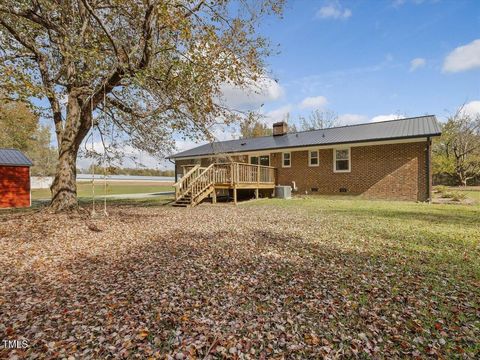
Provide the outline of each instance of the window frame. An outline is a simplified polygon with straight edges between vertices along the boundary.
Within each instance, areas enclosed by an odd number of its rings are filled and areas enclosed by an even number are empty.
[[[334,148],[333,151],[333,172],[336,173],[350,173],[351,171],[351,148],[349,147],[343,147],[341,148]],[[341,151],[343,150],[348,150],[348,159],[339,159],[339,161],[344,160],[348,160],[348,169],[344,170],[337,170],[337,151]]]
[[[248,155],[248,164],[255,165],[266,166],[271,167],[271,158],[270,153],[262,153],[264,154]],[[261,165],[260,162],[260,157],[268,157],[268,161],[269,165]],[[254,157],[258,158],[258,163],[256,164],[252,164],[251,162],[251,158],[256,158]]]
[[[291,152],[282,152],[282,168],[290,168],[291,166],[292,161]],[[288,160],[289,164],[287,165],[285,165],[285,155],[287,154],[289,155]]]
[[[317,149],[313,149],[315,150],[308,150],[308,166],[311,167],[318,167],[320,163],[319,158],[319,150]],[[311,161],[312,158],[311,155],[312,152],[316,152],[317,156],[316,158],[317,160],[317,164],[312,164]]]

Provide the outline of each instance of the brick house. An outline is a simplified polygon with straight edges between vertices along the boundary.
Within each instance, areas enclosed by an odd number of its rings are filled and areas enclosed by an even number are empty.
[[[181,182],[185,175],[194,176],[201,174],[210,165],[225,169],[231,187],[258,189],[257,185],[290,185],[297,193],[322,194],[335,194],[344,193],[375,198],[422,201],[429,201],[431,192],[431,139],[441,133],[435,116],[424,116],[379,122],[292,133],[288,133],[287,124],[283,122],[273,124],[273,135],[255,138],[234,140],[206,144],[174,155],[170,157],[175,163],[176,176]],[[239,169],[225,168],[227,163],[239,163]],[[213,193],[216,193],[214,169],[212,171]],[[267,179],[265,173],[273,168],[271,177]],[[193,166],[197,166],[196,173],[192,171]]]

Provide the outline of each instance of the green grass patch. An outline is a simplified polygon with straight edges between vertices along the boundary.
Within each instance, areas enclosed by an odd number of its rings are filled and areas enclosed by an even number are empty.
[[[480,280],[480,206],[435,204],[392,201],[376,201],[350,197],[313,196],[288,200],[269,199],[246,203],[241,206],[264,206],[304,212],[310,217],[318,218],[320,222],[317,237],[322,243],[329,242],[334,246],[339,246],[344,250],[360,252],[408,267],[416,267],[426,273],[444,271],[463,277],[473,276]]]

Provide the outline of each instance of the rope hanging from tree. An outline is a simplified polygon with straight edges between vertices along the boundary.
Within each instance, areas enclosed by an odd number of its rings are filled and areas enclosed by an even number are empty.
[[[95,164],[93,159],[92,161],[92,167],[91,165],[92,171],[92,210],[91,215],[94,216],[95,214]],[[92,146],[91,150],[93,156],[94,150],[94,129],[93,102],[93,95],[92,93],[91,100],[91,126],[92,132],[91,136],[92,140]]]
[[[107,207],[107,188],[106,159],[106,154],[105,143],[104,145],[102,157],[103,178],[104,186],[104,204],[103,212],[104,216],[108,216]],[[92,169],[92,210],[91,215],[94,216],[96,215],[95,206],[95,161],[93,158],[91,167]],[[92,136],[91,151],[93,155],[95,153],[94,136],[94,127],[95,125],[93,113],[94,108],[93,103],[93,93],[90,99],[91,104],[91,127],[92,131],[91,138]],[[106,115],[106,94],[105,83],[103,86],[103,118],[105,121]]]
[[[105,161],[106,157],[106,153],[105,144],[104,145],[104,150],[102,159],[104,184],[104,215],[108,217],[107,208],[107,179]],[[106,98],[105,83],[103,87],[104,92],[103,97],[103,107],[104,121],[106,118]],[[104,123],[106,124],[106,120]]]

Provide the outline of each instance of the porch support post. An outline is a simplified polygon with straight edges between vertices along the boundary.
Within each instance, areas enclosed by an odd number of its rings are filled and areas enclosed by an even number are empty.
[[[260,173],[261,169],[260,171],[260,167],[261,166],[257,165],[257,188],[260,182]]]
[[[216,189],[214,188],[212,195],[212,203],[215,204],[217,203]]]
[[[256,188],[255,191],[255,198],[258,199],[259,199],[259,188]]]
[[[237,205],[237,189],[235,185],[233,189],[234,204]]]

